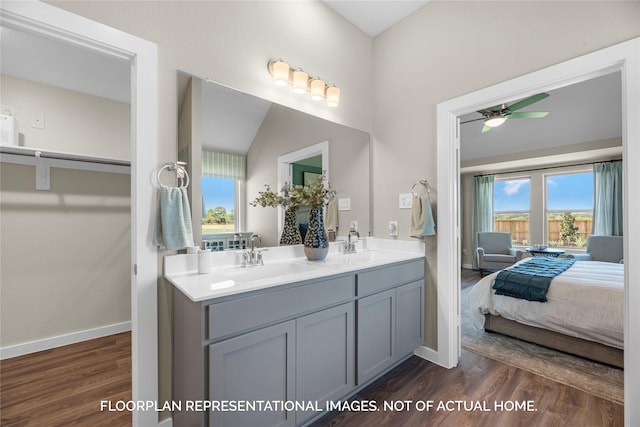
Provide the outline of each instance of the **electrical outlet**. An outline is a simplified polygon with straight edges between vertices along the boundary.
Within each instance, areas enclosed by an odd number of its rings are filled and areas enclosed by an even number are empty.
[[[358,230],[358,224],[357,220],[351,220],[350,223],[350,227],[349,229],[350,231],[353,230],[357,232]]]
[[[45,117],[44,113],[37,113],[32,116],[32,118],[30,124],[32,128],[40,129],[44,129],[45,127]]]
[[[389,235],[392,236],[398,236],[398,221],[389,221]]]

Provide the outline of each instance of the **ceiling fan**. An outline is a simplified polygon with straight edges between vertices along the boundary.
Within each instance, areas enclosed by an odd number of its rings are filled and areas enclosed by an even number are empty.
[[[463,124],[483,120],[484,124],[482,131],[483,133],[489,131],[494,127],[500,126],[509,118],[541,118],[546,116],[549,112],[519,112],[517,111],[548,97],[550,95],[544,92],[529,97],[510,105],[504,104],[477,111],[478,113],[482,114],[483,118],[474,119],[461,122]]]

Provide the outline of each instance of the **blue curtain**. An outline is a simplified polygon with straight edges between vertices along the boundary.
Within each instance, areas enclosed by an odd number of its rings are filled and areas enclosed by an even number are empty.
[[[477,249],[477,232],[493,230],[493,213],[494,191],[494,186],[495,176],[479,176],[474,178],[474,185],[472,209],[472,225],[471,229],[473,242],[473,268],[478,270]]]
[[[598,163],[593,165],[594,185],[594,209],[592,235],[604,235],[623,236],[623,204],[622,181],[622,161],[616,162]]]

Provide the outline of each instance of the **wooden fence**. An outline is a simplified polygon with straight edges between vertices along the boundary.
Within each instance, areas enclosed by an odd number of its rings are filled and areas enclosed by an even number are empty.
[[[535,243],[530,241],[529,226],[529,220],[517,219],[519,220],[494,220],[494,231],[503,231],[511,233],[515,244],[528,245]],[[578,233],[579,239],[585,243],[592,230],[592,219],[575,220],[574,226],[578,228]],[[559,240],[562,220],[560,219],[548,220],[548,242],[555,242]]]

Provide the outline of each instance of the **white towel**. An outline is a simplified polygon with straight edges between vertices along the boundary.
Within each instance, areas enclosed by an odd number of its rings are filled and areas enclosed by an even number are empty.
[[[338,219],[338,203],[335,198],[327,203],[326,209],[325,230],[332,230],[336,232],[338,231],[339,222]]]
[[[153,243],[158,246],[163,246],[167,250],[177,250],[195,246],[194,245],[190,210],[186,187],[173,187],[163,186],[160,190],[159,205],[157,210],[156,223],[154,232]]]
[[[435,227],[432,210],[429,198],[414,194],[413,196],[411,208],[411,218],[410,235],[411,237],[420,238],[427,236],[435,235]]]

